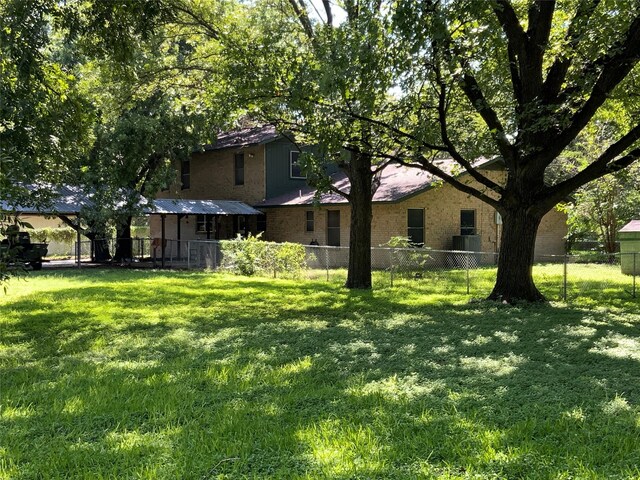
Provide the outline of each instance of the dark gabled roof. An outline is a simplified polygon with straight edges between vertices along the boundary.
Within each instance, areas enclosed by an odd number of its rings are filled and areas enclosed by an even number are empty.
[[[436,183],[440,181],[438,177],[417,168],[407,167],[397,164],[389,164],[381,171],[380,184],[373,197],[373,203],[394,203],[405,199],[432,187]],[[261,202],[255,207],[297,206],[314,204],[316,190],[311,187],[305,187]],[[347,200],[342,196],[336,193],[324,193],[319,196],[319,205],[347,204]],[[345,173],[341,171],[332,176],[332,184],[340,190],[348,193],[350,188],[349,181]],[[444,159],[434,161],[443,170],[453,172],[458,165],[453,159]],[[495,160],[480,159],[475,165],[482,168],[493,168],[497,165]]]
[[[258,145],[268,143],[280,137],[274,126],[270,125],[259,126],[246,128],[223,133],[218,136],[216,142],[203,147],[205,151],[215,151],[230,148],[240,148],[254,145]]]
[[[151,205],[145,207],[145,213],[152,214],[176,214],[199,215],[207,214],[214,215],[262,215],[262,212],[256,210],[243,202],[226,200],[196,200],[174,199],[158,199],[151,201]]]

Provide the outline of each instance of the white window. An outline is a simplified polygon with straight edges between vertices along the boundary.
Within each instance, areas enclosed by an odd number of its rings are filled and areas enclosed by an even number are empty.
[[[299,164],[299,160],[300,152],[298,151],[290,151],[290,178],[304,179],[308,178],[303,173],[301,168]]]

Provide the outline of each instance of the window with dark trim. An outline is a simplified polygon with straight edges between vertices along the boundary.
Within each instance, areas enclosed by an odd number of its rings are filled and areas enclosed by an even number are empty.
[[[196,232],[201,233],[206,233],[207,231],[212,232],[213,230],[213,217],[208,215],[204,215],[200,214],[201,215],[196,215]]]
[[[181,189],[190,189],[190,160],[183,160],[181,163]]]
[[[306,211],[306,226],[305,228],[306,232],[312,232],[315,230],[314,219],[314,211]]]
[[[340,210],[328,210],[327,213],[327,245],[332,246],[340,246]]]
[[[299,166],[299,161],[300,151],[290,151],[290,178],[303,179],[308,178],[303,174],[300,164]]]
[[[240,233],[242,236],[246,236],[248,232],[247,231],[248,224],[246,216],[242,215],[237,215],[235,221],[236,233]]]
[[[238,186],[240,185],[244,185],[244,153],[239,153],[234,155],[234,184]]]
[[[475,210],[461,210],[460,215],[460,235],[476,235],[476,225]]]
[[[257,232],[266,232],[267,224],[267,218],[266,214],[262,214],[257,216],[257,222],[256,229],[257,227]]]
[[[424,209],[407,209],[407,227],[408,225],[407,236],[412,244],[423,246],[424,242]]]

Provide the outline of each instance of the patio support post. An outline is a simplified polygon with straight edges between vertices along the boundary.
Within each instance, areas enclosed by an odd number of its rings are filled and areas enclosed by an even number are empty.
[[[79,212],[76,217],[76,245],[77,267],[81,269],[81,240],[80,221],[80,217]]]
[[[165,226],[166,214],[161,214],[161,268],[165,269],[165,245],[166,239],[165,241],[166,236],[165,235]]]
[[[177,214],[177,253],[178,261],[182,260],[181,259],[181,219],[186,215],[182,214]]]
[[[207,240],[210,240],[211,238],[211,217],[208,213],[207,215],[206,213],[205,218],[206,236]]]

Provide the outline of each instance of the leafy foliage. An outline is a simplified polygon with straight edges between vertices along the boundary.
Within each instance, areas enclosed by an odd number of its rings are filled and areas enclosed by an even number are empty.
[[[261,240],[260,235],[256,236],[249,235],[246,239],[240,236],[234,240],[220,241],[223,258],[223,267],[239,274],[249,276],[260,273],[272,274],[274,278],[278,276],[283,277],[298,277],[306,267],[306,257],[305,248],[302,244],[265,242]]]
[[[605,253],[614,253],[616,249],[617,232],[627,223],[631,220],[640,218],[640,164],[617,173],[594,181],[581,188],[575,193],[572,204],[568,205],[566,209],[568,214],[569,232],[572,237],[584,238],[596,233]]]
[[[52,34],[53,26],[63,15],[62,3],[49,0],[3,0],[0,4],[0,101],[0,190],[4,198],[9,198],[24,205],[37,205],[47,200],[29,194],[23,185],[30,183],[53,183],[59,181],[68,170],[68,162],[82,154],[86,145],[86,136],[91,126],[92,108],[77,90],[77,79],[55,59],[51,48],[53,41]]]

